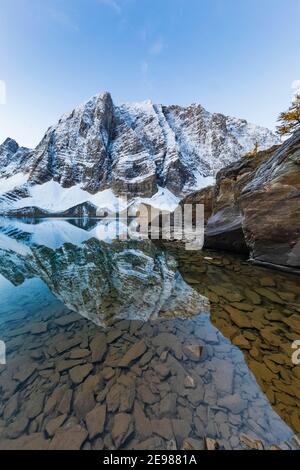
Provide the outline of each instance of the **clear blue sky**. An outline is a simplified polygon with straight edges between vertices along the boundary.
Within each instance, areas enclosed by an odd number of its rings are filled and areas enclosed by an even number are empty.
[[[155,102],[184,104],[199,102],[209,110],[245,118],[255,123],[273,127],[278,113],[289,105],[292,94],[291,83],[300,79],[300,0],[0,0],[0,79],[6,83],[7,103],[0,105],[0,141],[9,136],[28,146],[35,146],[49,126],[57,121],[60,115],[86,100],[92,95],[105,90],[110,91],[116,103],[151,99]]]

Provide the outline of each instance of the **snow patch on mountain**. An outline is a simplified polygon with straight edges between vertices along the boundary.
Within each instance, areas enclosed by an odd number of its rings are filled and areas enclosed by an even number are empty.
[[[18,174],[13,174],[12,176],[5,178],[4,177],[0,179],[0,196],[1,196],[7,192],[11,191],[18,187],[22,186],[24,184],[28,181],[28,173],[27,175],[22,173],[16,173]]]
[[[166,188],[159,187],[156,194],[150,198],[141,198],[135,199],[135,204],[147,204],[155,208],[165,211],[173,212],[176,208],[180,202],[180,198],[176,197],[173,193]]]
[[[52,180],[41,185],[28,186],[29,197],[23,198],[15,201],[11,201],[10,206],[10,210],[14,210],[29,207],[36,207],[48,212],[49,214],[54,213],[64,212],[73,207],[86,202],[89,202],[94,205],[99,209],[106,209],[111,212],[116,213],[120,212],[128,208],[132,203],[137,204],[148,204],[162,210],[173,211],[181,200],[165,188],[159,188],[156,194],[150,198],[135,198],[133,201],[124,197],[117,197],[111,189],[101,191],[93,195],[82,189],[81,185],[76,185],[69,188],[64,188],[57,182]]]

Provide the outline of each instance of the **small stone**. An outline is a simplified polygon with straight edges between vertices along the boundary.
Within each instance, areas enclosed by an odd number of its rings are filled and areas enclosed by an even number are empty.
[[[282,300],[286,301],[287,302],[294,302],[296,297],[296,295],[294,293],[290,292],[286,292],[276,291],[276,292]]]
[[[32,397],[32,399],[28,401],[25,411],[26,415],[29,419],[33,419],[37,416],[42,412],[44,407],[45,396],[44,394],[40,394]]]
[[[55,323],[60,326],[67,326],[72,323],[76,322],[79,320],[79,316],[78,315],[70,314],[59,318],[57,318],[55,319]]]
[[[183,351],[186,356],[191,360],[196,362],[199,361],[203,353],[203,346],[201,345],[195,344],[197,345],[186,345],[183,347]]]
[[[121,330],[115,329],[111,329],[108,333],[106,337],[107,341],[108,345],[109,344],[115,341],[123,335],[123,331]]]
[[[282,340],[280,336],[278,334],[278,330],[274,327],[268,326],[264,328],[261,328],[260,333],[263,338],[269,343],[274,346],[281,346],[282,342]]]
[[[81,343],[81,339],[80,337],[77,337],[67,340],[64,338],[60,338],[55,344],[55,350],[60,354],[64,353],[64,352],[68,351],[77,346]]]
[[[267,277],[263,277],[259,279],[261,286],[266,287],[276,287],[276,284],[273,278],[265,276]]]
[[[195,434],[199,437],[203,438],[205,435],[206,429],[203,423],[199,417],[197,415],[195,418],[194,416],[193,422],[195,430]]]
[[[22,383],[29,379],[33,374],[36,370],[36,366],[33,364],[25,364],[20,368],[19,368],[17,372],[14,374],[13,378],[18,381]]]
[[[71,390],[67,390],[63,396],[63,397],[58,407],[58,411],[63,414],[68,414],[70,413],[72,400],[73,395],[73,391]]]
[[[239,336],[234,337],[232,341],[232,343],[236,346],[241,348],[242,349],[251,349],[251,345],[247,339],[242,335],[237,335]]]
[[[238,292],[234,292],[226,289],[221,286],[217,285],[214,285],[210,286],[211,291],[212,290],[218,295],[222,297],[228,301],[229,302],[239,302],[243,300],[244,299],[243,295],[239,294]]]
[[[192,388],[192,389],[196,388],[196,384],[194,378],[191,376],[186,376],[184,380],[184,386],[187,388]]]
[[[44,352],[41,350],[35,350],[30,352],[30,357],[34,360],[39,360],[43,358],[44,356]]]
[[[0,450],[7,450],[5,451],[14,450],[29,451],[36,450],[40,450],[44,451],[48,450],[49,446],[49,441],[45,439],[43,433],[34,433],[29,435],[25,435],[15,439],[1,440],[0,445]]]
[[[216,370],[213,372],[214,382],[219,393],[220,392],[228,394],[232,394],[233,392],[234,371],[234,367],[232,362],[223,359],[213,358],[211,362],[212,367]]]
[[[241,311],[243,311],[250,312],[254,310],[254,306],[246,303],[240,302],[238,303],[232,303],[232,306],[237,309]]]
[[[153,352],[150,350],[148,350],[141,358],[139,361],[139,366],[142,367],[148,364],[151,360],[153,356]]]
[[[92,410],[95,406],[96,404],[95,402],[93,390],[90,389],[86,387],[81,386],[79,390],[77,391],[74,402],[74,409],[76,416],[80,419],[84,418],[88,412]]]
[[[88,434],[86,430],[79,425],[75,425],[67,429],[60,429],[56,432],[54,437],[50,445],[50,450],[79,450],[87,438]]]
[[[51,395],[47,400],[44,408],[44,412],[45,416],[47,416],[53,412],[57,405],[61,400],[63,397],[66,390],[65,387],[59,387],[54,390]]]
[[[124,390],[124,389],[120,384],[116,383],[115,383],[110,389],[106,397],[107,408],[109,412],[115,412],[119,409],[121,397]]]
[[[176,440],[179,449],[180,448],[181,448],[185,439],[188,438],[191,431],[191,424],[184,421],[185,420],[177,419],[172,419],[172,424],[173,430]]]
[[[197,406],[203,401],[204,397],[204,388],[202,383],[199,383],[197,387],[194,389],[189,389],[188,394],[187,392],[187,397],[190,403],[195,407]]]
[[[79,348],[71,351],[70,355],[70,359],[80,359],[88,357],[91,353],[88,349],[83,349]]]
[[[103,433],[106,419],[106,405],[97,405],[93,410],[88,413],[85,419],[90,439],[92,439],[99,435]]]
[[[232,395],[228,395],[223,398],[219,399],[217,403],[220,407],[228,409],[231,413],[236,414],[240,414],[243,410],[247,408],[247,401],[242,399],[238,394],[234,394]]]
[[[81,450],[85,451],[89,451],[92,450],[92,446],[90,442],[85,442],[83,445]]]
[[[29,419],[25,416],[18,417],[20,416],[18,416],[16,420],[11,424],[8,426],[5,432],[5,436],[12,439],[15,439],[25,432],[26,429],[29,423]]]
[[[245,294],[247,298],[248,299],[255,305],[260,305],[262,301],[260,296],[255,292],[248,288],[245,289]]]
[[[244,434],[241,434],[240,439],[241,444],[242,444],[248,448],[255,450],[264,450],[264,447],[261,441],[257,440],[255,440]]]
[[[167,378],[170,374],[170,370],[166,365],[162,364],[158,364],[154,366],[154,368],[155,372],[163,379]]]
[[[96,439],[93,444],[93,450],[103,450],[104,448],[104,443],[103,439],[99,437],[99,438]]]
[[[7,421],[17,412],[19,405],[18,394],[16,394],[12,396],[6,404],[4,409],[3,416],[4,420]]]
[[[119,410],[121,412],[130,412],[132,409],[135,398],[136,393],[135,388],[133,382],[132,385],[123,389],[120,399],[120,403]]]
[[[118,377],[117,382],[120,384],[126,386],[124,387],[132,388],[135,384],[135,379],[133,375],[132,375],[130,371],[129,374],[122,374]]]
[[[114,377],[115,373],[114,369],[110,367],[105,367],[102,372],[102,377],[103,375],[104,380],[108,381]]]
[[[135,446],[135,450],[148,450],[159,449],[164,448],[164,440],[157,436],[155,436],[140,442],[136,445]]]
[[[175,393],[171,393],[167,395],[160,401],[159,408],[159,415],[162,417],[172,417],[176,415],[176,413],[177,395]]]
[[[135,426],[136,431],[139,437],[143,439],[146,439],[152,435],[152,431],[151,424],[149,418],[147,418],[143,410],[141,405],[136,401],[135,400],[134,406],[134,410],[133,414],[134,418]]]
[[[160,349],[159,353],[164,351],[164,350],[173,352],[176,358],[180,360],[182,357],[182,350],[181,343],[176,335],[169,333],[161,333],[159,334],[153,338],[152,342],[154,346],[155,347]]]
[[[46,332],[48,328],[47,323],[45,322],[39,322],[34,324],[31,329],[31,333],[34,335],[38,335]]]
[[[280,298],[276,293],[269,289],[265,288],[258,288],[254,290],[261,296],[266,298],[272,302],[280,304],[285,304],[285,301]]]
[[[84,361],[81,359],[77,359],[79,360],[62,360],[57,363],[56,367],[56,371],[60,373],[72,369],[72,368],[83,364]]]
[[[124,413],[120,413],[115,416],[112,431],[111,433],[113,441],[117,449],[123,444],[125,443],[129,436],[133,433],[134,429],[131,416],[128,414]]]
[[[160,355],[160,361],[162,362],[166,362],[168,355],[168,351],[163,351]]]
[[[230,306],[226,305],[225,304],[224,308],[229,314],[233,322],[240,328],[251,328],[252,326],[251,322],[246,313],[240,311]]]
[[[258,358],[260,354],[259,350],[255,347],[253,347],[250,351],[250,355],[255,359],[257,359]]]
[[[93,370],[93,366],[90,364],[86,364],[84,365],[75,367],[70,370],[69,374],[72,381],[75,385],[77,385],[81,383],[91,372]]]
[[[160,400],[159,396],[153,394],[151,390],[150,390],[148,386],[141,384],[138,388],[138,394],[142,401],[146,404],[152,405]]]
[[[121,360],[118,365],[120,367],[128,367],[137,359],[144,354],[147,349],[147,347],[144,341],[142,340],[132,346],[125,354]]]
[[[270,354],[268,357],[268,359],[276,363],[282,365],[287,363],[287,359],[285,355],[281,353],[273,353],[275,354]]]
[[[204,439],[205,443],[205,449],[209,451],[213,451],[217,450],[219,446],[218,445],[217,441],[211,438],[206,438]]]
[[[48,421],[45,427],[46,432],[50,437],[54,436],[54,435],[56,432],[63,424],[66,420],[67,419],[67,415],[65,414],[63,415],[61,415]]]
[[[186,439],[185,439],[183,443],[182,450],[189,451],[204,450],[204,446],[203,442],[199,439],[195,439],[190,437]]]
[[[92,353],[92,356],[91,361],[94,363],[102,362],[103,359],[107,351],[107,343],[106,336],[103,334],[98,334],[97,336],[93,338],[90,344],[90,349]]]
[[[300,333],[300,319],[299,315],[295,315],[295,314],[286,319],[283,320],[292,330],[298,332],[296,333]]]
[[[159,420],[155,419],[151,420],[151,422],[152,428],[154,433],[163,438],[167,440],[171,440],[174,436],[173,432],[172,423],[170,419],[164,418]]]
[[[167,442],[166,450],[167,449],[169,451],[176,451],[177,449],[177,445],[175,440],[173,439],[172,439]]]

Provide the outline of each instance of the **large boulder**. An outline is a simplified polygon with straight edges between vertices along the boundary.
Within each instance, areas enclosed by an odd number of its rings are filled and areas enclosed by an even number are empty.
[[[192,193],[187,196],[181,200],[180,204],[182,207],[186,204],[204,204],[204,220],[206,225],[208,220],[211,216],[213,211],[214,189],[215,190],[214,186],[209,186],[197,191]],[[196,222],[194,218],[195,214],[193,212],[193,223]]]
[[[243,189],[240,196],[240,205],[243,215],[243,229],[246,242],[254,259],[261,262],[271,263],[292,268],[300,268],[300,130],[259,166],[253,177]]]
[[[248,154],[239,161],[218,172],[213,201],[213,210],[207,224],[205,242],[206,248],[221,249],[239,252],[249,252],[252,259],[258,262],[281,266],[289,269],[300,268],[300,130],[280,146],[275,146],[266,151],[259,152],[255,155]]]
[[[217,176],[212,205],[212,214],[208,221],[206,230],[205,245],[207,248],[234,251],[240,253],[248,253],[249,249],[246,243],[243,231],[243,214],[240,203],[240,196],[243,189],[249,182],[262,162],[273,154],[277,147],[272,147],[270,150],[259,152],[255,156],[250,154],[246,155],[242,159],[220,171]]]

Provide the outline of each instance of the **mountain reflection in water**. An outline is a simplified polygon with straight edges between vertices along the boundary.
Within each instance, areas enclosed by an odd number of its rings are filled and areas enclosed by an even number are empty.
[[[7,344],[7,365],[0,368],[0,448],[63,448],[75,436],[76,446],[87,449],[140,448],[159,449],[203,446],[203,437],[216,438],[221,446],[231,449],[242,448],[241,437],[243,433],[261,441],[267,448],[276,443],[283,448],[293,447],[293,424],[286,419],[281,407],[265,397],[245,361],[243,344],[232,345],[222,312],[220,325],[213,319],[220,332],[211,322],[210,309],[215,310],[217,295],[212,299],[213,289],[205,288],[205,263],[210,265],[211,261],[198,258],[198,272],[193,265],[195,254],[171,252],[150,241],[122,241],[111,239],[113,229],[96,220],[49,220],[35,221],[0,219],[0,338]],[[93,415],[98,417],[100,429],[93,429]],[[226,274],[220,266],[214,282]],[[226,277],[226,289],[236,291],[236,285],[230,286]],[[218,305],[222,307],[222,297],[219,292]],[[294,398],[290,408],[298,406]],[[208,268],[207,281],[212,281]]]

